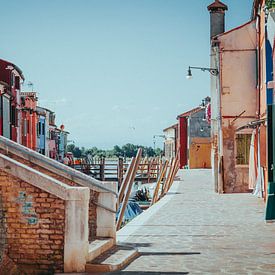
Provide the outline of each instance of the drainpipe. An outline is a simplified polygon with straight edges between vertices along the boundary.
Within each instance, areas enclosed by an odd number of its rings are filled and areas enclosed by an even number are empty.
[[[223,48],[222,50],[219,42],[218,45],[218,50],[219,62],[217,65],[218,71],[219,69],[219,74],[216,78],[217,87],[218,91],[218,103],[217,101],[219,111],[218,118],[218,134],[219,132],[218,141],[219,144],[218,149],[218,168],[219,172],[218,177],[218,193],[222,194],[223,192],[224,194],[224,174],[223,153],[223,141],[222,120],[222,108],[221,104],[222,100],[221,101],[222,87],[222,77],[223,67],[222,52]]]
[[[257,12],[256,16],[258,24],[257,29],[256,28],[258,39],[257,38],[258,50],[257,56],[258,76],[258,80],[257,78],[258,84],[258,97],[256,97],[258,100],[258,112],[257,117],[260,118],[260,111],[261,93],[261,87],[260,89],[261,83],[261,71],[262,73],[261,62],[260,46],[261,36],[261,18],[259,14]]]
[[[268,183],[267,198],[265,218],[266,222],[270,222],[275,221],[275,177],[274,168],[275,152],[274,148],[275,140],[275,128],[273,124],[275,121],[275,112],[273,96],[268,96],[271,94],[273,95],[273,91],[269,91],[268,86],[266,90],[267,94],[267,116],[268,138]],[[268,73],[269,69],[268,65],[270,65],[269,60],[270,62],[270,56],[266,56],[267,66],[267,82],[270,80],[274,80],[274,76],[272,79]],[[267,46],[270,44],[266,43],[266,53],[269,53]],[[271,60],[273,64],[272,49],[271,50]],[[267,26],[265,28],[266,33],[267,35]],[[272,71],[273,67],[272,65]]]

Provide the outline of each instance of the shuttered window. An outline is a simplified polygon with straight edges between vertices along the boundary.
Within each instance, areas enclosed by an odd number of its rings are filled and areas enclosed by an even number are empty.
[[[251,138],[251,134],[237,134],[236,137],[236,164],[239,165],[248,165],[249,163],[249,157]]]

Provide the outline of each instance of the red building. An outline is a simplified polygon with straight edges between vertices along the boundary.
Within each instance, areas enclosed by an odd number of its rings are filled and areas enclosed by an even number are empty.
[[[2,87],[1,91],[0,100],[0,135],[11,139],[16,142],[20,142],[19,126],[19,107],[20,109],[19,95],[21,87],[21,82],[24,78],[22,71],[15,65],[10,62],[0,59],[0,82]]]
[[[38,99],[35,92],[22,92],[20,93],[21,109],[21,114],[20,125],[21,131],[20,136],[21,138],[20,143],[25,146],[33,150],[37,150],[37,129],[38,117],[36,109],[37,105],[37,101]]]
[[[186,166],[188,165],[188,119],[190,116],[191,115],[201,110],[201,108],[199,107],[193,109],[179,115],[178,116],[177,118],[179,122],[178,125],[179,127],[178,132],[179,136],[178,140],[179,144],[179,151],[180,163],[180,167],[181,169]]]
[[[209,123],[208,117],[207,107],[210,102],[210,98],[206,97],[203,102],[200,106],[178,115],[177,119],[178,119],[177,141],[178,141],[179,154],[180,168],[187,167],[191,169],[204,168],[211,168],[211,141],[210,137],[211,127]]]

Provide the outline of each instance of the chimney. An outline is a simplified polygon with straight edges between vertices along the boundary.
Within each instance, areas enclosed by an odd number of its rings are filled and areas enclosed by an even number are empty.
[[[227,5],[224,4],[218,0],[214,0],[216,1],[207,7],[207,8],[210,13],[210,38],[212,39],[213,37],[222,33],[225,31],[225,11],[229,9],[228,8]]]

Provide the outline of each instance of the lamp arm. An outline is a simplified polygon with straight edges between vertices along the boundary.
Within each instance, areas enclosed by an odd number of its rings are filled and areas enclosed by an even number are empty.
[[[218,69],[213,68],[201,67],[197,67],[189,66],[189,70],[193,69],[197,69],[202,71],[204,72],[206,71],[211,72],[209,73],[215,76],[217,76],[219,73]]]

